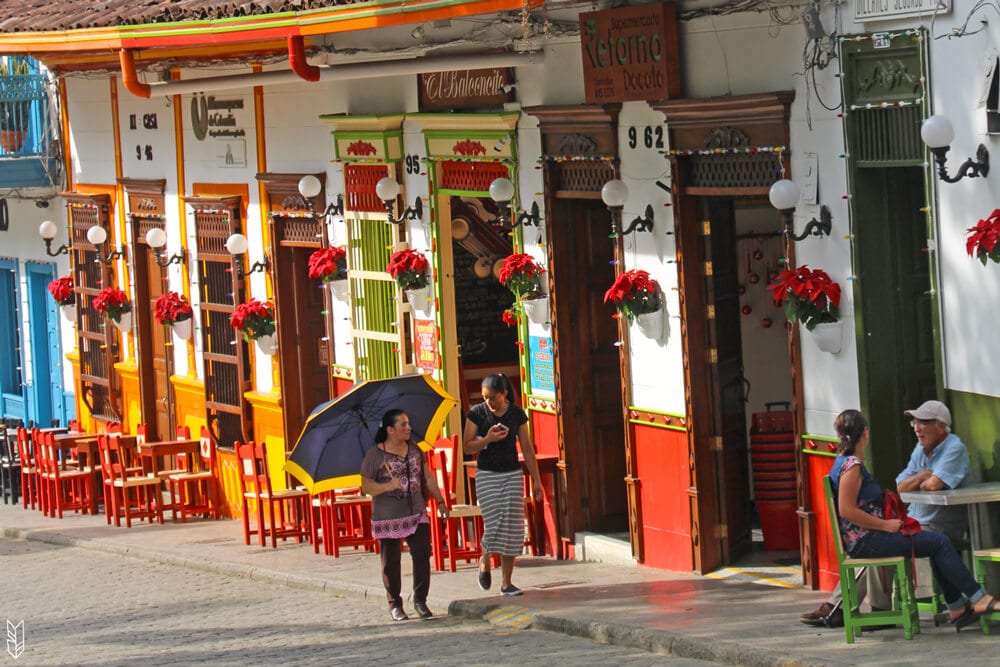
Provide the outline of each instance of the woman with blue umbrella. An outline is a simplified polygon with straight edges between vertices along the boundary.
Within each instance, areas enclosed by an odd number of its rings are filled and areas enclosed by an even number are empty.
[[[383,582],[390,608],[390,615],[395,622],[408,619],[402,605],[400,560],[402,540],[406,540],[411,554],[413,573],[413,605],[418,615],[425,619],[434,616],[425,603],[429,591],[431,568],[430,564],[431,548],[429,516],[426,510],[428,495],[433,496],[447,517],[446,505],[434,475],[426,464],[425,455],[411,438],[412,427],[405,410],[391,409],[384,413],[375,438],[376,446],[367,452],[361,466],[362,492],[373,497],[372,535],[379,539]]]

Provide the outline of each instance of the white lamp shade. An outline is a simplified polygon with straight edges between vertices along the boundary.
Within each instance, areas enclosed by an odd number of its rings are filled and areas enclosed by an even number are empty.
[[[395,201],[400,191],[400,185],[394,178],[386,176],[379,180],[376,184],[376,193],[379,199],[383,201]]]
[[[612,208],[620,208],[624,206],[628,198],[628,187],[624,182],[618,179],[614,179],[607,182],[603,187],[601,193],[601,197],[605,205]]]
[[[302,177],[298,183],[298,191],[305,199],[312,199],[319,195],[322,185],[319,179],[315,176],[310,174]]]
[[[769,199],[772,206],[779,210],[793,209],[797,206],[800,195],[799,187],[792,181],[787,179],[782,179],[775,182],[771,187],[769,191]]]
[[[39,234],[43,239],[50,240],[55,238],[58,230],[56,223],[49,221],[43,221],[39,227]]]
[[[89,242],[93,245],[97,246],[106,242],[107,238],[107,232],[100,225],[94,225],[88,229],[86,236]]]
[[[510,202],[513,198],[515,190],[512,182],[506,178],[503,177],[493,180],[489,187],[489,193],[491,198],[496,202]]]
[[[947,117],[940,115],[934,115],[927,118],[923,123],[921,127],[921,138],[928,147],[933,148],[940,148],[950,146],[954,137],[954,129],[951,122]]]
[[[237,233],[233,233],[226,241],[225,246],[228,252],[233,255],[238,255],[246,253],[248,246],[248,239],[243,234]]]
[[[151,227],[147,233],[145,239],[148,246],[154,249],[160,249],[166,245],[167,238],[164,230],[156,227]]]

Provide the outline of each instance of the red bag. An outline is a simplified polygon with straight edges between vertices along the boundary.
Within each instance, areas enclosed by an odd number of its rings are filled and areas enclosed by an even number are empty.
[[[900,497],[896,492],[889,490],[883,490],[883,510],[885,519],[899,519],[903,521],[899,531],[900,534],[909,536],[921,532],[922,528],[919,522],[915,519],[908,516],[906,507]]]

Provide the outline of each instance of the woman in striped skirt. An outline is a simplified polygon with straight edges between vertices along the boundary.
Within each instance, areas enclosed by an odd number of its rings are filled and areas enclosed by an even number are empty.
[[[485,377],[481,384],[484,403],[474,406],[469,412],[464,434],[464,452],[477,455],[476,493],[484,520],[484,534],[481,542],[483,553],[479,565],[478,583],[485,591],[491,587],[491,553],[500,555],[502,580],[500,592],[506,596],[520,595],[522,591],[511,583],[515,557],[523,552],[524,538],[524,502],[522,474],[517,449],[519,442],[526,468],[532,479],[534,497],[542,499],[542,487],[534,450],[527,427],[528,420],[524,411],[513,402],[513,387],[506,375],[499,373]]]

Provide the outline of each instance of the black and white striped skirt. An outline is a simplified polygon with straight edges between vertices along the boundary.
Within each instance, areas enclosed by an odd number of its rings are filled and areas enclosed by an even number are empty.
[[[517,556],[523,554],[524,542],[524,509],[523,480],[521,471],[497,472],[478,470],[476,477],[476,493],[484,522],[484,532],[482,543],[483,553],[493,553],[505,556]]]

